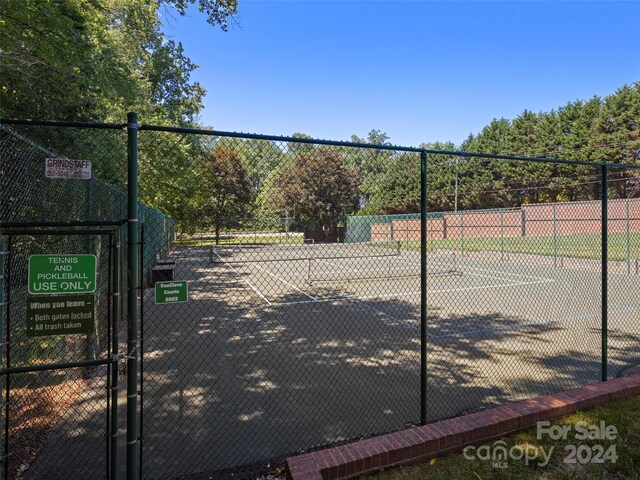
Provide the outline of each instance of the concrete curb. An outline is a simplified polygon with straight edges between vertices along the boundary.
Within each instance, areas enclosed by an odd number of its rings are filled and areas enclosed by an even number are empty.
[[[534,425],[539,421],[552,420],[582,409],[634,396],[640,395],[640,372],[623,377],[562,392],[526,400],[471,414],[339,446],[291,457],[286,460],[287,477],[292,480],[339,480],[376,472],[383,468],[417,463],[443,454],[461,450],[468,445],[486,442]]]

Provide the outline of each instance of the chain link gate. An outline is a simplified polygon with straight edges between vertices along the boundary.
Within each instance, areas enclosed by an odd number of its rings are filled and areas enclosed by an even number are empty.
[[[2,445],[3,479],[20,479],[29,465],[27,478],[37,479],[100,478],[116,479],[118,468],[118,338],[120,314],[120,226],[112,224],[3,223],[0,229],[2,237],[2,293],[3,317],[0,326],[2,369],[3,440]],[[46,439],[39,433],[43,422],[53,429],[48,433],[47,445],[33,462],[34,449]]]
[[[125,287],[128,261],[125,256],[127,239],[126,138],[123,134],[123,125],[3,120],[0,126],[0,276],[0,338],[2,405],[2,461],[0,477],[13,480],[27,479],[124,478],[126,467],[125,417],[126,394],[120,373],[125,372],[122,328],[127,319],[123,307],[128,296]],[[142,204],[139,211],[147,213],[152,210]]]

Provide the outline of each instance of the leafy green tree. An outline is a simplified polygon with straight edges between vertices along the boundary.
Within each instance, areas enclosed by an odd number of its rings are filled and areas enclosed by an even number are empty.
[[[602,146],[595,150],[594,159],[614,163],[640,163],[640,81],[629,86],[625,85],[613,94],[605,98],[597,118],[593,125],[589,144]],[[623,171],[616,169],[611,169],[612,174],[617,175],[621,181],[612,182],[611,186],[615,196],[624,198],[629,196],[636,195],[639,189],[640,177],[637,170],[633,171]]]
[[[287,153],[292,157],[298,154],[310,153],[318,147],[312,143],[288,142],[286,148]],[[293,138],[305,140],[306,139],[312,139],[312,137],[306,134],[298,132],[294,132],[291,136]]]
[[[206,14],[208,23],[213,26],[219,25],[222,30],[227,31],[229,20],[233,19],[237,11],[237,0],[163,0],[160,2],[176,9],[180,15],[185,15],[187,9],[189,5],[198,4],[199,11]]]
[[[135,110],[142,114],[146,123],[194,124],[201,109],[205,91],[199,83],[190,81],[191,72],[197,67],[185,55],[181,44],[165,38],[162,33],[158,10],[166,7],[173,8],[181,15],[194,0],[104,0],[100,2],[87,2],[83,0],[61,0],[54,2],[35,0],[4,0],[0,15],[0,115],[9,117],[58,119],[63,120],[101,120],[122,122],[127,111]],[[236,13],[236,0],[199,0],[198,8],[206,14],[209,22],[227,29],[227,22]]]
[[[286,161],[287,156],[279,144],[268,140],[229,138],[222,138],[216,144],[220,146],[225,146],[235,151],[242,160],[247,170],[249,181],[251,183],[254,194],[257,197],[262,190],[265,182],[272,171],[276,169]]]
[[[362,210],[363,214],[386,214],[416,212],[420,211],[420,167],[419,158],[414,154],[401,154],[390,162],[387,169],[378,178],[377,189],[371,196],[368,202]]]
[[[222,228],[232,226],[237,219],[244,216],[250,208],[253,197],[246,169],[236,152],[225,147],[217,147],[207,156],[202,158],[195,167],[197,174],[197,186],[193,193],[194,209],[199,224],[205,227],[213,227],[217,245],[220,239],[220,232]]]
[[[210,24],[226,29],[236,10],[236,0],[103,0],[99,2],[80,0],[5,0],[0,11],[0,116],[66,120],[123,122],[127,111],[136,110],[144,123],[185,126],[196,125],[205,89],[190,77],[196,65],[187,58],[181,44],[162,36],[160,9],[172,9],[182,16],[189,5],[194,4],[206,15]],[[194,136],[173,136],[151,132],[140,132],[140,192],[142,200],[176,219],[179,229],[192,229],[195,221],[191,191],[197,171],[194,164],[212,147],[205,139]],[[92,160],[96,175],[121,189],[125,187],[121,161],[127,155],[118,133],[63,129],[54,131],[29,130],[32,139],[63,155]]]
[[[362,148],[358,149],[350,148],[340,150],[346,160],[346,165],[359,173],[362,180],[359,187],[360,197],[360,203],[365,206],[370,198],[376,194],[380,187],[379,179],[388,168],[391,159],[394,154],[393,150],[381,150],[369,148]],[[376,129],[372,129],[368,134],[367,138],[362,138],[355,135],[351,135],[351,141],[355,143],[389,146],[391,145],[388,141],[390,138],[386,133]]]
[[[303,153],[296,156],[293,162],[284,166],[273,183],[277,190],[272,193],[272,200],[280,202],[281,211],[286,211],[287,215],[302,219],[309,226],[321,227],[326,226],[335,226],[342,218],[346,214],[355,212],[358,207],[358,190],[359,176],[357,172],[346,167],[343,158],[335,151],[326,147],[320,147],[308,153]]]

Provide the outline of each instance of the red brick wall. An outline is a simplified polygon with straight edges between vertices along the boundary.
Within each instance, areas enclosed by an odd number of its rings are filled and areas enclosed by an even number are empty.
[[[599,200],[590,202],[574,202],[550,204],[526,205],[522,207],[525,217],[526,236],[548,236],[553,234],[555,216],[556,235],[566,235],[590,233],[598,235],[601,231],[601,204]],[[608,200],[608,227],[610,233],[625,233],[627,228],[627,200]],[[629,199],[629,231],[634,232],[640,231],[640,199]]]
[[[392,240],[391,235],[391,231],[390,224],[371,224],[371,242],[381,242],[385,241]]]
[[[394,240],[409,241],[420,241],[420,236],[421,224],[420,220],[395,220],[391,222]],[[427,239],[440,239],[444,238],[444,223],[442,218],[438,218],[434,219],[427,219]]]
[[[469,238],[537,236],[553,236],[555,223],[555,235],[590,234],[599,234],[601,230],[601,201],[571,202],[548,204],[523,205],[521,209],[497,211],[493,210],[458,213],[445,213],[443,218],[427,219],[427,239],[436,240],[444,238],[457,239],[462,237]],[[609,233],[625,233],[627,229],[627,203],[628,201],[629,232],[640,232],[640,199],[608,201]],[[404,241],[420,241],[420,220],[394,220],[389,224],[374,224],[371,228],[371,241],[399,240]]]
[[[518,210],[509,210],[505,211],[484,211],[467,212],[460,214],[451,213],[445,214],[445,217],[447,230],[446,234],[447,238],[456,239],[464,237],[470,238],[500,237],[503,235],[506,237],[518,237],[522,235],[522,213]]]

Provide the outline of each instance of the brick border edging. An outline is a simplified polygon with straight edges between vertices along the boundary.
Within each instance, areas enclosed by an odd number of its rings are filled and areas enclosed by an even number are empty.
[[[291,480],[339,480],[375,472],[384,467],[407,465],[427,460],[436,456],[460,450],[467,445],[489,441],[534,425],[539,421],[555,419],[585,408],[634,396],[640,395],[640,373],[589,385],[558,393],[526,400],[462,416],[322,450],[286,458],[287,477]]]

